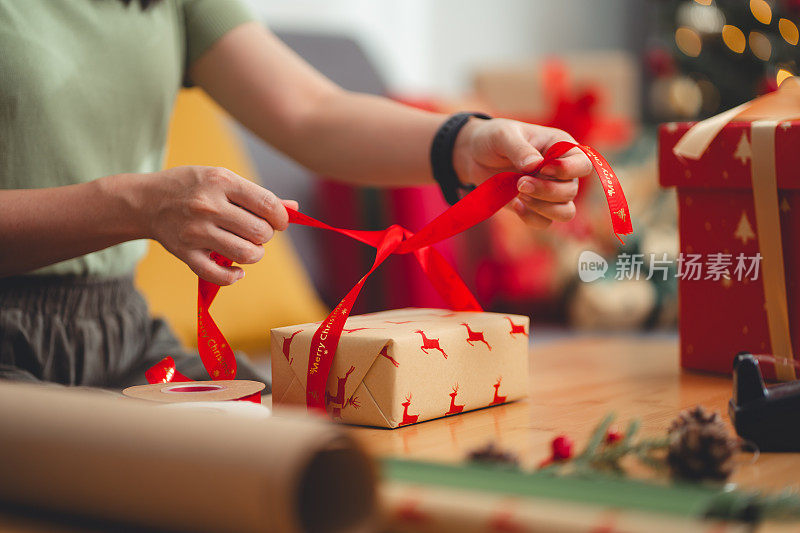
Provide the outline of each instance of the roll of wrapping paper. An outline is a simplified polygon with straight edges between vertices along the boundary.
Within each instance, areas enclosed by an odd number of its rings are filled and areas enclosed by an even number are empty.
[[[261,404],[261,393],[265,387],[264,383],[247,380],[218,380],[216,381],[208,381],[184,382],[165,384],[161,383],[128,387],[122,391],[124,395],[134,398],[163,403],[194,402],[245,401]]]
[[[0,501],[11,505],[83,516],[115,523],[177,531],[212,532],[374,531],[376,517],[375,470],[370,460],[348,435],[335,425],[312,419],[276,417],[256,422],[251,419],[190,410],[160,409],[104,392],[80,391],[57,387],[0,383]]]

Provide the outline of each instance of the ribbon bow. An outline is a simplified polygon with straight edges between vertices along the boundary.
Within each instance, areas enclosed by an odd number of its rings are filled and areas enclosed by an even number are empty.
[[[482,311],[480,305],[455,270],[431,245],[464,231],[491,216],[517,196],[517,180],[526,174],[511,172],[502,172],[491,177],[416,233],[395,224],[382,231],[360,231],[333,227],[287,207],[290,223],[326,229],[345,235],[377,249],[373,265],[331,312],[314,333],[309,354],[306,394],[308,409],[325,410],[324,393],[329,373],[343,328],[361,289],[368,278],[389,255],[413,253],[421,267],[450,308],[457,311]],[[198,351],[205,367],[213,379],[235,379],[236,361],[232,350],[209,313],[209,308],[219,290],[217,285],[199,278],[198,289]],[[534,174],[547,164],[560,157],[573,148],[578,148],[588,156],[600,179],[609,206],[613,230],[617,237],[632,233],[629,208],[618,179],[606,160],[591,147],[563,141],[555,144],[547,151],[542,162],[530,174]],[[169,356],[149,369],[145,374],[150,383],[191,380],[176,370],[174,362]],[[215,252],[212,257],[219,265],[230,266],[233,262]]]

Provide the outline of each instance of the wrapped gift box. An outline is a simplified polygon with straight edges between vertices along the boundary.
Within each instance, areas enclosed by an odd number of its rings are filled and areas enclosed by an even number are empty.
[[[327,383],[325,403],[333,417],[346,423],[393,428],[520,399],[528,394],[528,344],[529,318],[524,316],[479,312],[453,312],[441,309],[409,308],[349,317],[346,323]],[[312,336],[320,322],[271,329],[273,406],[306,405],[306,380]]]
[[[767,211],[778,212],[782,239],[783,269],[786,280],[785,290],[778,291],[788,305],[788,325],[794,355],[800,353],[799,335],[800,303],[798,280],[800,273],[800,248],[796,244],[800,234],[800,173],[800,122],[776,122],[768,136],[774,135],[774,154],[754,146],[750,122],[729,122],[717,135],[699,159],[683,158],[672,152],[692,124],[666,124],[659,131],[661,185],[678,187],[680,250],[686,259],[691,254],[699,254],[704,268],[699,279],[692,279],[686,262],[679,282],[681,361],[684,367],[730,374],[734,357],[738,352],[773,353],[763,273],[768,259],[780,264],[780,259],[768,258],[759,237],[753,189],[754,160],[761,158],[768,162],[774,157],[777,183],[777,203],[773,200]],[[757,276],[736,271],[739,253],[747,258],[763,255]],[[715,262],[719,265],[728,261],[727,274],[718,276],[708,269]],[[774,194],[775,186],[758,185],[767,194]],[[753,261],[748,259],[745,267],[750,267]]]

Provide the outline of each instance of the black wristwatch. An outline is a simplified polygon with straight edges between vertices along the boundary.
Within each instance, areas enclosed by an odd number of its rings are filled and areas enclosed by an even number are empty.
[[[460,191],[470,191],[476,186],[465,184],[459,179],[453,164],[453,153],[457,135],[466,123],[473,117],[488,120],[493,118],[483,113],[462,112],[453,115],[444,122],[435,135],[431,146],[430,157],[433,176],[440,186],[445,200],[452,205],[461,199]]]

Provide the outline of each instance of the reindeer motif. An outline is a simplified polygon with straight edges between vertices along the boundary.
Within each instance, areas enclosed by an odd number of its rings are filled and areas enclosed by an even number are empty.
[[[356,409],[359,409],[361,405],[359,398],[355,395],[353,395],[347,400],[346,404],[347,406],[351,406]]]
[[[410,405],[412,396],[409,394],[405,397],[405,401],[400,404],[404,407],[403,417],[402,420],[398,426],[402,426],[416,423],[418,419],[419,415],[408,415],[408,409]]]
[[[345,388],[348,377],[355,370],[355,366],[351,366],[347,373],[342,377],[337,378],[337,391],[336,396],[331,396],[329,392],[326,389],[325,396],[326,405],[332,404],[337,404],[339,405],[332,408],[332,415],[337,418],[341,416],[341,410],[345,403]]]
[[[429,350],[438,350],[443,355],[446,360],[448,356],[440,346],[438,338],[434,339],[430,339],[426,337],[425,333],[421,330],[416,330],[415,333],[419,333],[422,337],[423,343],[420,349],[427,355]]]
[[[510,317],[505,317],[509,322],[511,326],[511,329],[509,333],[512,337],[516,334],[522,334],[527,336],[527,332],[526,332],[524,324],[516,324],[512,321]]]
[[[445,413],[445,416],[460,413],[464,410],[464,405],[455,405],[455,399],[458,393],[459,388],[457,383],[453,388],[451,393],[449,395],[451,399],[449,411]]]
[[[466,327],[468,333],[468,337],[465,341],[471,345],[469,346],[474,346],[474,342],[483,342],[488,348],[491,352],[491,345],[486,341],[484,337],[484,333],[479,331],[473,331],[467,323],[461,323],[461,325]]]
[[[388,345],[385,345],[378,354],[388,359],[395,367],[399,367],[399,362],[397,361],[389,355],[388,354]]]
[[[299,333],[303,331],[302,329],[295,332],[290,336],[283,339],[282,351],[285,356],[290,366],[293,362],[293,358],[290,354],[290,349],[293,338]]]
[[[383,329],[381,328],[361,327],[357,328],[346,329],[344,328],[341,330],[346,333],[350,333],[363,330],[376,329]]]
[[[494,396],[493,400],[490,405],[493,405],[505,403],[507,396],[499,396],[499,388],[501,385],[502,377],[498,377],[497,382],[493,385],[494,389]]]

